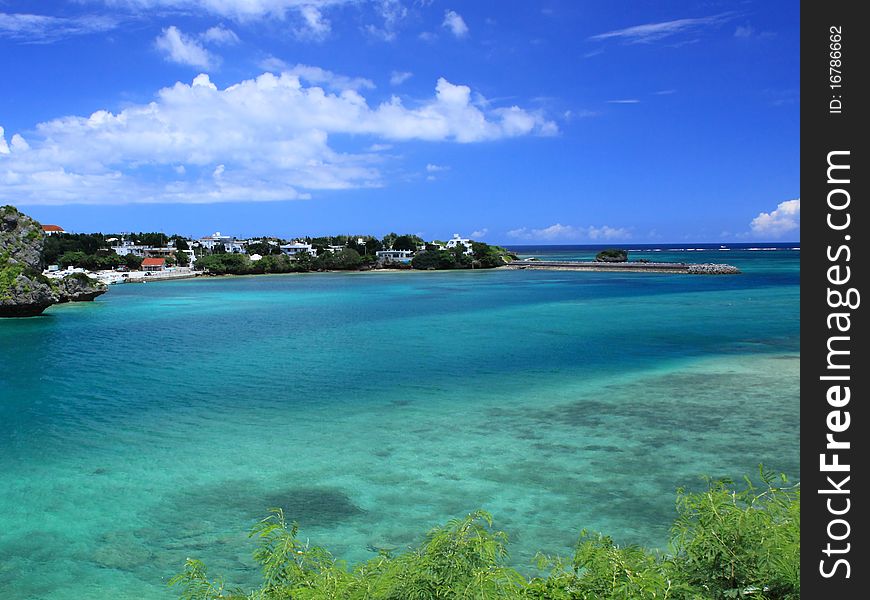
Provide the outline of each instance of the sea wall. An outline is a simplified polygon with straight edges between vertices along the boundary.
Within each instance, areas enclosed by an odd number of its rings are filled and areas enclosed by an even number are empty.
[[[570,270],[577,271],[610,272],[632,272],[715,275],[739,274],[740,270],[735,266],[723,264],[704,263],[700,264],[655,262],[628,262],[612,263],[604,262],[519,260],[511,263],[503,268],[512,269]]]

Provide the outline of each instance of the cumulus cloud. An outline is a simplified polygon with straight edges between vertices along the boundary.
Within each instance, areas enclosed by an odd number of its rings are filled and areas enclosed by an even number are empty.
[[[627,239],[631,237],[631,234],[629,230],[625,228],[615,228],[605,225],[601,227],[590,226],[586,228],[585,232],[590,240],[604,240]]]
[[[600,227],[593,226],[581,227],[557,223],[544,228],[521,228],[508,231],[507,235],[518,240],[531,241],[588,241],[629,239],[632,235],[627,228],[616,228],[605,225]]]
[[[779,203],[776,209],[769,213],[763,212],[753,219],[750,225],[752,233],[761,236],[779,237],[785,234],[799,229],[800,225],[800,198]]]
[[[446,10],[442,26],[450,30],[453,35],[458,38],[462,38],[467,36],[469,32],[469,29],[461,15],[452,10]]]
[[[371,80],[363,78],[354,78],[337,74],[331,71],[323,69],[319,67],[301,64],[283,69],[285,73],[298,76],[299,79],[315,85],[321,85],[329,89],[336,90],[347,90],[374,89],[375,85]]]
[[[493,109],[473,102],[470,88],[438,79],[434,96],[407,106],[397,95],[378,105],[370,105],[358,88],[335,85],[341,76],[309,66],[298,73],[267,74],[220,89],[203,73],[188,84],[180,82],[158,91],[152,103],[128,106],[117,113],[101,110],[87,116],[67,116],[39,124],[27,141],[16,134],[9,145],[4,131],[0,154],[0,187],[19,204],[170,202],[206,202],[295,199],[309,197],[312,190],[370,187],[385,184],[377,166],[392,158],[369,149],[406,140],[469,143],[519,136],[547,134],[556,126],[539,113],[515,107]],[[360,140],[360,151],[337,152],[330,144],[330,136],[351,136]],[[328,79],[335,91],[302,82],[317,77]]]
[[[426,171],[430,173],[438,172],[447,170],[450,168],[448,167],[430,163],[426,165]]]
[[[414,73],[408,72],[392,71],[390,78],[390,84],[394,86],[400,85],[412,77]]]
[[[477,240],[482,238],[485,237],[488,232],[488,228],[481,228],[483,229],[473,231],[470,235],[469,237],[474,240]]]
[[[202,46],[200,42],[183,33],[175,26],[170,26],[162,31],[155,41],[156,48],[161,51],[166,59],[173,62],[199,68],[209,68],[216,63],[217,58]]]

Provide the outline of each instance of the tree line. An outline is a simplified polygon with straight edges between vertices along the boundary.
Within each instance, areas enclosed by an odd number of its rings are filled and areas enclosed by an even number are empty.
[[[490,268],[505,264],[516,257],[506,249],[480,242],[472,242],[471,254],[465,254],[466,247],[461,244],[445,251],[443,242],[427,243],[417,235],[389,233],[381,238],[369,235],[345,235],[297,238],[312,246],[313,253],[301,253],[291,258],[283,254],[279,245],[284,241],[276,238],[263,238],[250,241],[246,247],[246,254],[228,253],[222,244],[216,244],[213,249],[193,248],[196,255],[195,268],[217,275],[305,272],[335,270],[356,270],[374,268],[377,263],[376,252],[386,249],[418,251],[409,265],[393,262],[390,267],[428,270]],[[119,243],[121,235],[93,234],[60,234],[46,237],[43,255],[46,264],[57,264],[60,268],[79,267],[91,270],[103,270],[123,268],[134,270],[140,269],[143,258],[130,254],[120,256],[111,249],[111,245]],[[137,245],[160,247],[174,246],[176,251],[165,257],[168,265],[188,266],[189,256],[185,251],[191,248],[183,236],[151,232],[128,235]],[[250,260],[254,254],[263,257],[258,260]]]

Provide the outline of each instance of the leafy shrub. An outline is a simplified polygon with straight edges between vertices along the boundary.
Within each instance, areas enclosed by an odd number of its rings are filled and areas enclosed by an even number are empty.
[[[221,253],[217,254],[205,255],[198,258],[195,263],[196,270],[207,270],[211,273],[216,275],[235,274],[248,274],[253,272],[251,261],[247,255],[239,254],[234,254]]]
[[[673,528],[673,542],[677,567],[689,585],[705,588],[714,598],[741,598],[751,590],[754,598],[796,599],[800,597],[799,561],[800,539],[799,489],[774,486],[774,477],[760,468],[760,477],[766,489],[758,490],[749,478],[745,478],[746,488],[736,491],[729,480],[709,481],[707,491],[700,493],[687,493],[683,488],[677,491],[678,517]],[[781,484],[787,484],[785,477],[781,475]]]
[[[457,262],[455,254],[451,252],[443,250],[427,250],[416,254],[412,259],[411,264],[413,268],[419,270],[445,270],[457,268]]]
[[[230,591],[221,579],[209,579],[205,564],[188,558],[182,573],[173,577],[169,584],[180,587],[181,600],[246,599],[250,600],[329,599],[363,600],[512,599],[565,600],[701,600],[739,598],[758,600],[792,600],[800,598],[799,560],[800,500],[799,486],[788,486],[784,476],[778,486],[769,474],[761,470],[762,487],[756,487],[747,477],[745,488],[737,490],[730,481],[708,481],[707,490],[695,493],[678,490],[677,502],[678,517],[672,529],[672,547],[669,555],[635,546],[620,547],[609,537],[582,531],[572,560],[538,555],[538,569],[550,571],[544,576],[527,578],[507,565],[507,534],[493,529],[492,516],[481,510],[431,530],[418,548],[396,555],[382,549],[377,556],[351,570],[325,549],[300,542],[298,524],[288,524],[281,509],[275,509],[250,532],[259,541],[254,557],[262,572],[261,588],[247,593],[241,590]]]

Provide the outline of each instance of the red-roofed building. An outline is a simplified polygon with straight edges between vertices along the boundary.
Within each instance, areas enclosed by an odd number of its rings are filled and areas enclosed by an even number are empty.
[[[50,224],[48,225],[42,225],[42,229],[45,235],[52,235],[56,234],[65,233],[65,230],[59,226]]]
[[[166,260],[163,258],[145,258],[142,263],[141,270],[147,272],[155,272],[164,271],[166,266]]]

